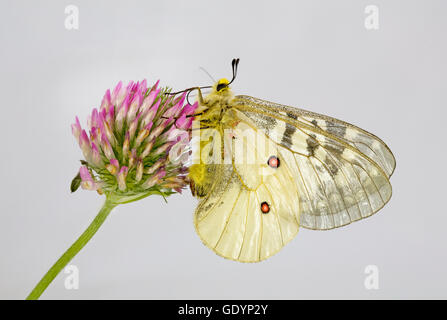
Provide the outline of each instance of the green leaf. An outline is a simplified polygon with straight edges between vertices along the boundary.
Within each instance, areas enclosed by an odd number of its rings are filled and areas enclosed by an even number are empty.
[[[72,193],[76,191],[79,187],[81,183],[81,179],[79,171],[78,173],[74,178],[71,183],[70,189]]]

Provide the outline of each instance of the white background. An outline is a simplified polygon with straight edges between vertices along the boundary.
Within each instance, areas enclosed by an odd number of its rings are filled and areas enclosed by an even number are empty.
[[[41,297],[47,299],[122,299],[307,298],[446,298],[447,279],[446,238],[447,213],[445,207],[446,115],[446,1],[438,1],[157,1],[2,1],[0,5],[0,84],[1,96],[0,151],[0,299],[23,299],[48,269],[94,218],[103,201],[96,193],[82,190],[70,195],[69,185],[78,168],[81,151],[71,134],[70,125],[78,114],[84,126],[92,107],[98,107],[105,91],[121,80],[158,80],[177,89],[210,84],[210,78],[198,67],[203,66],[216,78],[231,76],[230,62],[233,57],[241,58],[239,74],[233,87],[236,94],[245,94],[330,115],[355,124],[381,137],[390,147],[397,159],[397,168],[391,180],[394,194],[391,200],[376,216],[333,231],[321,232],[302,229],[296,238],[275,256],[259,264],[243,264],[223,259],[204,246],[194,231],[192,216],[196,203],[188,191],[171,197],[167,204],[158,196],[116,208],[92,240],[71,263],[79,268],[79,290],[65,290],[62,272]],[[380,30],[366,30],[364,8],[371,3],[379,7]],[[79,30],[64,29],[65,7],[71,3],[79,7]],[[379,290],[366,290],[364,268],[371,264],[379,267]]]

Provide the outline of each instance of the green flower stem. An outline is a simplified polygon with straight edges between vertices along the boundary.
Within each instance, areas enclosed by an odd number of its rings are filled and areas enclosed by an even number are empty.
[[[71,260],[88,242],[98,230],[108,216],[112,209],[116,207],[118,203],[107,197],[103,206],[96,217],[84,232],[60,258],[56,262],[44,276],[29,295],[26,299],[29,300],[37,300],[45,290],[59,273]]]

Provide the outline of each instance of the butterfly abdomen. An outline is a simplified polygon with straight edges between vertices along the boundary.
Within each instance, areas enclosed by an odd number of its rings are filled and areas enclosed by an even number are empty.
[[[189,170],[189,177],[191,190],[193,195],[200,198],[206,196],[207,192],[206,191],[210,186],[210,181],[207,172],[207,167],[203,164],[193,164]]]

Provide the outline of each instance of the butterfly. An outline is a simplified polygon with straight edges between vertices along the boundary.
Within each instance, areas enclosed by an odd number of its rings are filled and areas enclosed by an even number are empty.
[[[199,107],[193,121],[192,154],[192,163],[189,170],[189,177],[192,194],[200,200],[194,214],[195,228],[202,242],[219,256],[241,262],[256,262],[264,260],[276,253],[295,237],[300,227],[315,230],[327,230],[343,226],[370,216],[382,208],[390,199],[392,190],[389,179],[395,168],[395,158],[385,143],[374,135],[349,123],[324,115],[243,95],[233,95],[230,85],[235,78],[239,59],[233,59],[233,80],[221,79],[212,86],[209,94],[204,97],[197,87]]]

